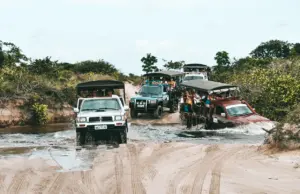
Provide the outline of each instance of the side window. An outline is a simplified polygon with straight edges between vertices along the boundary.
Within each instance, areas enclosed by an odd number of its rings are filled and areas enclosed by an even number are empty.
[[[83,99],[79,99],[78,102],[77,108],[80,110],[82,102],[83,102]]]
[[[124,106],[124,102],[122,97],[120,97],[120,100],[123,106]]]
[[[224,110],[222,106],[216,106],[216,112],[214,112],[218,115],[221,115],[221,113],[224,113]]]

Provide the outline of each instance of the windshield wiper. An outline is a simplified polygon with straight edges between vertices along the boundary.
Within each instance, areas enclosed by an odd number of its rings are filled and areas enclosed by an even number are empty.
[[[96,111],[98,109],[83,109],[80,111]]]
[[[101,108],[97,110],[98,112],[98,110],[101,111],[102,109],[102,111],[110,109],[108,110],[120,110],[117,108],[112,108],[104,107],[106,108]]]

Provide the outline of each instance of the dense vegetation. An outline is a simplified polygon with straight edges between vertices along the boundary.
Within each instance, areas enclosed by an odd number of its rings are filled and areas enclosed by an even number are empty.
[[[217,53],[215,58],[217,62],[212,75],[213,80],[235,84],[240,86],[242,97],[249,101],[250,104],[254,106],[259,113],[271,119],[278,121],[283,121],[289,113],[295,109],[300,100],[300,44],[298,43],[294,44],[278,40],[269,40],[271,41],[261,43],[257,48],[250,52],[249,56],[239,59],[234,59],[230,61],[229,55],[226,51],[221,51]]]
[[[46,122],[46,117],[44,113],[49,108],[57,107],[57,104],[63,105],[66,102],[72,105],[76,102],[76,96],[75,87],[77,83],[84,81],[102,79],[116,79],[124,81],[131,81],[135,83],[140,83],[140,77],[133,74],[125,75],[118,70],[115,66],[103,60],[91,61],[91,60],[79,62],[74,64],[60,62],[53,60],[49,57],[42,59],[31,59],[24,54],[21,49],[12,43],[4,42],[0,41],[0,105],[4,106],[5,101],[10,101],[14,99],[23,99],[27,104],[23,108],[30,109],[33,113],[34,119],[38,119],[34,123],[41,124]]]

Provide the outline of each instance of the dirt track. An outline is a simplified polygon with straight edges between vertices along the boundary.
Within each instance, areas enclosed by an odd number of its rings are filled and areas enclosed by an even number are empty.
[[[166,143],[164,144],[146,143],[122,145],[116,149],[100,152],[94,161],[93,169],[88,171],[66,172],[58,172],[59,168],[54,161],[46,162],[40,159],[31,160],[19,158],[0,161],[0,193],[76,193],[131,194],[156,193],[167,194],[184,193],[188,194],[205,193],[215,194],[220,193],[300,193],[300,188],[299,184],[300,178],[300,173],[299,169],[295,167],[296,163],[287,162],[276,156],[269,156],[258,153],[256,146],[227,145],[197,145],[185,143]],[[295,152],[294,156],[300,162],[300,152]]]

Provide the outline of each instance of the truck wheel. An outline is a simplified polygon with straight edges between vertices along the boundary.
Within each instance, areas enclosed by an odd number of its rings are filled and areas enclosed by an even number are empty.
[[[209,130],[210,129],[212,128],[212,124],[207,118],[205,121],[205,129]]]
[[[173,102],[170,107],[170,113],[175,113],[178,109],[178,104],[174,102]]]
[[[160,119],[162,115],[162,108],[159,104],[157,108],[154,112],[154,117],[158,119]]]
[[[88,131],[87,131],[85,135],[85,142],[89,144],[94,145],[95,141],[95,138],[92,132]]]
[[[81,146],[85,144],[85,140],[86,132],[80,131],[81,132],[76,132],[76,146]]]
[[[125,129],[125,130],[120,132],[120,142],[118,143],[123,144],[127,144],[127,131],[126,133],[127,129]]]
[[[131,118],[137,118],[138,114],[133,108],[132,110],[131,108],[130,113]]]

